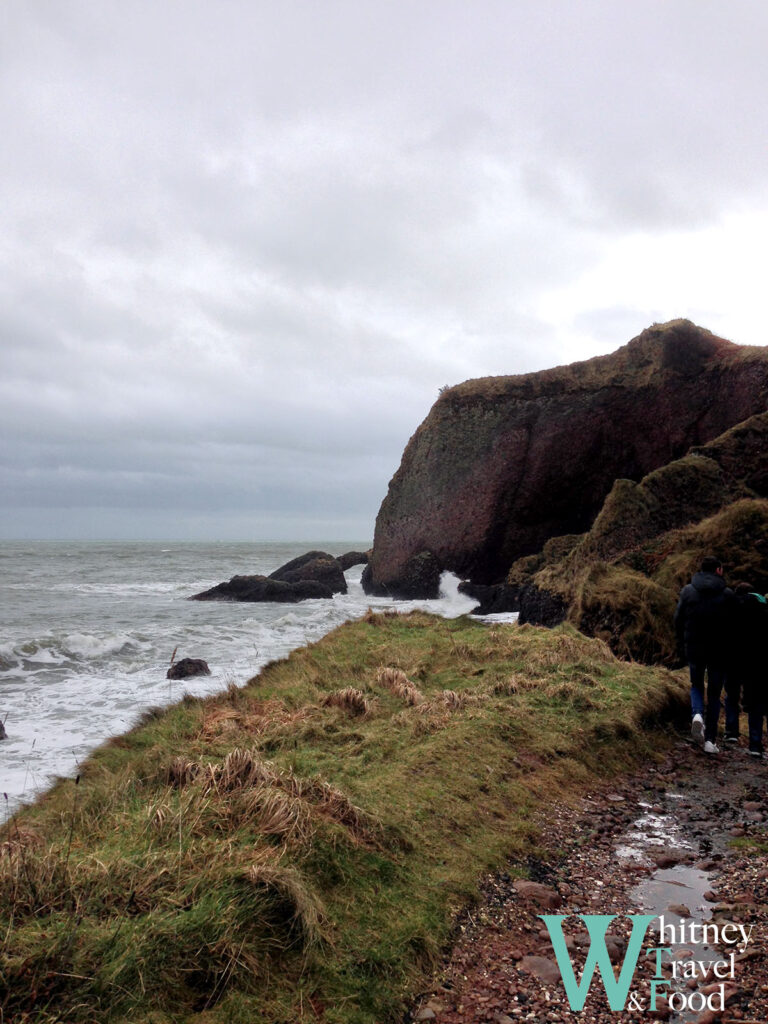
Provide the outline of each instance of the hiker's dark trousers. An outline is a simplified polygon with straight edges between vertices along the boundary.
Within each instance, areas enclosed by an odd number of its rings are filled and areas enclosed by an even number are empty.
[[[722,666],[701,660],[689,663],[691,686],[691,705],[692,715],[701,714],[705,722],[705,739],[714,743],[716,741],[721,704],[720,698],[725,679],[725,672]],[[705,677],[706,679],[706,700],[705,697]]]

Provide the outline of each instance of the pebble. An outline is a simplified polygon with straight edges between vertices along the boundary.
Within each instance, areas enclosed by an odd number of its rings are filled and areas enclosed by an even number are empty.
[[[562,905],[563,901],[562,897],[558,892],[539,883],[523,879],[518,879],[512,884],[522,900],[532,902],[543,909],[557,909]]]

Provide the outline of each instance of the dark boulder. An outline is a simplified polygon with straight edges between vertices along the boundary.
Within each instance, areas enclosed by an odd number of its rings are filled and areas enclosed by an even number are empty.
[[[210,675],[211,673],[208,665],[203,659],[195,658],[185,658],[173,663],[166,673],[166,678],[172,680],[188,678],[201,675]]]
[[[333,596],[331,589],[320,582],[308,581],[290,583],[259,575],[238,576],[193,596],[189,600],[207,601],[272,602],[296,603],[303,600],[315,598],[329,598]]]
[[[519,588],[504,583],[488,585],[463,582],[459,586],[459,592],[478,601],[478,606],[473,610],[473,614],[480,615],[487,615],[514,612],[519,612]]]
[[[322,551],[310,551],[292,560],[280,567],[269,575],[269,579],[292,584],[307,582],[316,582],[327,588],[332,593],[347,593],[347,585],[340,562],[334,556]]]
[[[367,564],[362,576],[362,585],[365,593],[376,596],[387,596],[398,599],[437,598],[439,594],[439,583],[442,569],[440,563],[431,551],[425,550],[407,560],[401,567],[397,579],[387,584],[379,583],[373,577],[370,563]]]
[[[351,551],[336,557],[343,571],[359,564],[368,564],[368,552]]]
[[[518,622],[551,627],[563,623],[567,613],[567,604],[560,596],[541,589],[530,583],[523,585],[506,584],[484,585],[465,582],[459,585],[459,591],[478,600],[479,604],[472,614],[485,615],[514,612],[519,612]]]

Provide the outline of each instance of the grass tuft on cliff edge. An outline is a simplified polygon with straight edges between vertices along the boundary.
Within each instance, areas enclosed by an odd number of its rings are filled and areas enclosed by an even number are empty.
[[[490,627],[465,618],[448,621],[417,613],[403,615],[369,614],[267,668],[245,686],[208,699],[186,699],[101,747],[82,768],[78,781],[64,781],[4,826],[0,835],[0,1005],[5,1021],[257,1022],[371,1024],[395,1021],[449,943],[455,914],[472,900],[481,874],[536,851],[538,813],[550,800],[574,798],[597,777],[624,771],[659,747],[659,732],[673,720],[685,698],[685,683],[666,670],[619,662],[605,644],[564,626],[553,631],[508,625]]]

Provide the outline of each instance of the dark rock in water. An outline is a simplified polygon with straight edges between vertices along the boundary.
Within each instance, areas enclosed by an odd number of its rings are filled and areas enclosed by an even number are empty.
[[[476,584],[469,582],[461,582],[458,587],[459,592],[463,593],[479,602],[478,606],[473,610],[473,614],[482,615],[487,615],[511,612],[519,612],[519,588],[502,583],[490,585]]]
[[[373,550],[365,576],[367,593],[414,597],[434,595],[441,568],[488,585],[504,578],[513,561],[540,551],[549,538],[588,531],[617,478],[636,481],[685,454],[692,446],[704,445],[747,418],[763,412],[768,384],[768,349],[734,345],[683,319],[653,326],[613,354],[532,374],[469,381],[444,391],[410,441],[377,517]],[[416,564],[429,553],[428,571],[421,571]]]
[[[7,734],[5,729],[4,724],[1,720],[0,722],[0,740],[6,739],[7,738]]]
[[[188,600],[211,601],[266,602],[270,601],[292,603],[314,598],[329,598],[333,596],[330,588],[319,582],[309,581],[290,583],[259,575],[252,576],[237,576],[208,590],[192,596]]]
[[[359,564],[367,564],[368,560],[368,552],[351,551],[336,557],[343,571]]]
[[[182,679],[202,675],[210,675],[211,673],[208,665],[203,659],[195,658],[184,658],[176,662],[174,662],[168,670],[166,674],[166,679]]]
[[[480,603],[473,614],[486,615],[510,612],[519,612],[519,624],[527,623],[549,627],[557,625],[564,621],[567,611],[567,604],[558,596],[538,588],[534,584],[517,585],[503,584],[489,585],[462,583],[459,587],[460,592],[477,599]]]
[[[425,550],[413,556],[401,565],[397,579],[388,584],[378,583],[374,579],[370,562],[366,566],[362,576],[362,585],[365,592],[375,596],[387,596],[398,599],[437,598],[439,594],[439,586],[441,571],[440,563],[431,551]]]
[[[340,562],[333,556],[323,551],[311,551],[288,562],[269,575],[269,579],[292,584],[307,582],[315,582],[327,587],[330,593],[347,593],[347,585]]]

